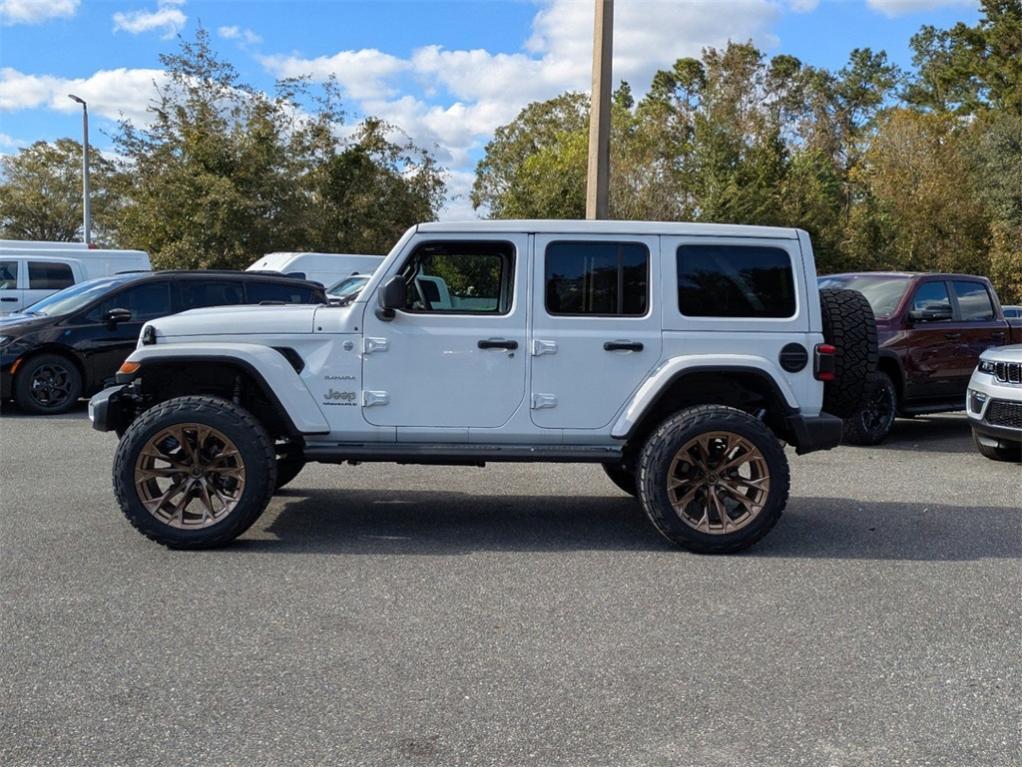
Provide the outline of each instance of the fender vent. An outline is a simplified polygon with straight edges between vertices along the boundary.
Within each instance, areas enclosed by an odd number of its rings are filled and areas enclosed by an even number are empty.
[[[301,373],[304,368],[304,361],[298,353],[293,348],[287,347],[272,347],[276,351],[282,355],[294,369],[297,373]]]
[[[782,368],[789,373],[795,373],[799,372],[805,368],[808,362],[809,357],[807,349],[798,343],[789,343],[782,348],[779,357],[779,361]]]

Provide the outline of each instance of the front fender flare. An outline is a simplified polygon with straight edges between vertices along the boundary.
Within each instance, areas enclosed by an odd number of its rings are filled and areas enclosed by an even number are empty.
[[[612,427],[611,436],[616,439],[626,439],[663,392],[677,379],[686,375],[709,372],[722,373],[752,373],[760,377],[773,386],[791,412],[798,412],[798,401],[779,368],[764,358],[752,355],[706,354],[672,358],[659,364],[636,391]]]
[[[294,368],[281,353],[270,347],[257,344],[239,343],[172,343],[138,347],[126,360],[137,363],[141,366],[131,377],[144,375],[146,366],[155,363],[170,363],[182,365],[198,362],[213,362],[241,367],[260,385],[265,395],[279,406],[284,417],[291,422],[296,432],[303,434],[320,434],[329,432],[329,425],[310,391]],[[128,382],[123,374],[117,374],[118,383]]]

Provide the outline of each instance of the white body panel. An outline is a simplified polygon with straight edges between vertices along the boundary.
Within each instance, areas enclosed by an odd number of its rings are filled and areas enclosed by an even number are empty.
[[[360,254],[298,253],[286,252],[267,254],[249,266],[247,270],[262,270],[279,272],[284,274],[303,273],[306,279],[320,283],[328,287],[345,277],[355,274],[372,274],[384,261],[384,256]]]
[[[970,419],[978,422],[984,419],[990,403],[994,399],[1022,403],[1022,384],[1017,384],[998,381],[994,375],[982,372],[977,368],[971,376],[969,384],[970,396],[968,396],[966,412]],[[980,359],[986,361],[1016,363],[1022,364],[1022,344],[992,348],[982,353]],[[974,410],[972,392],[978,392],[985,397],[978,410]],[[1019,437],[1022,441],[1022,430],[1019,430]]]

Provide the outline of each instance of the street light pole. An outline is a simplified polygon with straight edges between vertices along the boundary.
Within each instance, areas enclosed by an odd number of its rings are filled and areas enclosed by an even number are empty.
[[[83,240],[87,247],[91,244],[91,213],[90,190],[89,157],[88,114],[86,101],[75,95],[68,94],[69,98],[82,105],[83,111],[83,158],[82,163],[83,171]]]
[[[609,215],[609,179],[612,61],[613,0],[595,0],[594,44],[593,55],[592,86],[586,194],[586,219],[606,219]]]

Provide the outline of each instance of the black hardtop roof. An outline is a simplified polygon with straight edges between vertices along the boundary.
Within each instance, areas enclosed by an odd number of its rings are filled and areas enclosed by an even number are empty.
[[[163,277],[190,279],[201,279],[213,276],[227,276],[257,281],[284,281],[301,284],[314,288],[324,288],[321,283],[269,270],[239,270],[221,269],[195,270],[171,269],[169,270],[128,270],[120,272],[116,275],[134,275],[133,279],[139,281],[152,278]]]

